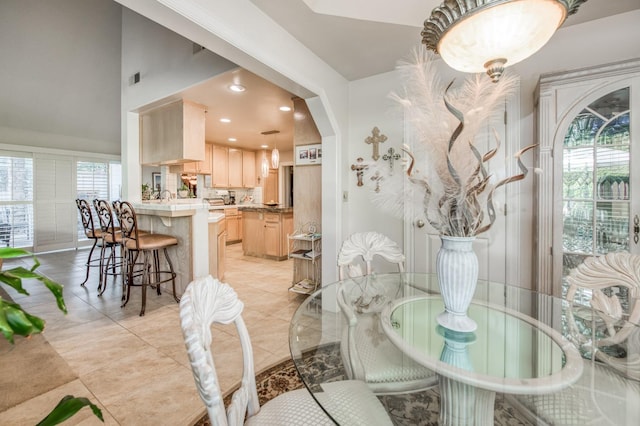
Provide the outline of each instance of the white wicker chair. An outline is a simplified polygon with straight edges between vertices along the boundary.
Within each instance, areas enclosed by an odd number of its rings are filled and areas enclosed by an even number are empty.
[[[334,425],[305,388],[281,394],[260,407],[257,394],[252,350],[249,335],[242,317],[243,304],[230,286],[209,276],[191,282],[180,300],[181,325],[197,389],[206,406],[212,426],[240,425],[244,423],[250,425]],[[392,425],[383,406],[363,382],[347,380],[322,385],[323,392],[314,394],[324,407],[331,407],[330,412],[340,424],[359,425]],[[243,374],[240,388],[234,392],[229,407],[225,410],[211,350],[212,337],[211,332],[213,323],[226,324],[235,323],[243,355]]]
[[[416,363],[397,348],[385,335],[380,324],[380,312],[387,301],[383,289],[372,289],[371,283],[365,281],[364,287],[356,294],[347,293],[344,285],[337,290],[337,301],[348,324],[343,333],[341,341],[341,353],[347,375],[351,379],[361,380],[367,383],[374,393],[379,394],[401,393],[426,389],[437,384],[437,378],[434,372]],[[366,232],[351,235],[343,244],[338,256],[339,277],[342,281],[347,276],[355,280],[364,275],[368,276],[374,273],[372,265],[375,256],[379,256],[389,262],[396,264],[399,272],[404,272],[404,256],[397,244],[386,236],[376,232]],[[360,261],[364,262],[365,272],[362,271]]]
[[[524,413],[535,418],[538,424],[555,424],[637,426],[640,415],[640,256],[623,253],[610,253],[604,256],[588,258],[567,277],[568,288],[566,298],[569,306],[566,312],[567,336],[587,358],[583,375],[578,382],[565,390],[554,394],[515,397],[516,402]],[[579,299],[588,302],[589,306],[577,303]],[[622,303],[618,294],[625,294]]]

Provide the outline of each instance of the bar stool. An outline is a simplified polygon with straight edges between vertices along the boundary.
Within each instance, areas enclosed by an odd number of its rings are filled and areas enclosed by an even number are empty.
[[[90,250],[86,263],[86,275],[84,280],[81,284],[83,288],[89,277],[90,268],[95,267],[99,267],[102,273],[102,269],[101,258],[95,259],[92,258],[93,253],[98,241],[102,239],[102,233],[101,229],[96,229],[94,225],[92,212],[91,211],[90,205],[87,200],[81,199],[76,199],[76,204],[79,211],[85,234],[88,239],[93,240],[93,244]],[[100,274],[100,284],[102,281],[102,277]]]
[[[126,297],[124,294],[122,308],[129,302],[131,286],[142,286],[142,303],[140,316],[144,316],[146,305],[146,286],[155,286],[158,295],[162,294],[160,284],[171,281],[174,299],[177,303],[181,300],[176,296],[175,279],[177,275],[174,271],[167,249],[178,244],[178,240],[174,236],[139,232],[135,210],[129,202],[124,201],[119,204],[119,221],[122,234],[124,253],[123,257],[126,267]],[[169,270],[160,270],[160,250],[163,251]],[[135,267],[141,267],[141,270],[135,271]],[[134,282],[136,277],[140,278],[139,282]],[[142,254],[142,262],[137,260]]]
[[[100,297],[106,289],[107,279],[107,275],[117,275],[121,273],[122,261],[122,237],[120,228],[115,226],[114,216],[111,209],[110,204],[107,200],[94,199],[93,203],[99,219],[101,231],[102,243],[100,257],[102,266],[100,277],[100,283],[98,287]],[[111,249],[109,255],[105,258],[105,253],[107,248]],[[119,257],[116,252],[119,247],[121,252]],[[108,271],[111,267],[111,272]],[[118,268],[120,272],[115,269]]]

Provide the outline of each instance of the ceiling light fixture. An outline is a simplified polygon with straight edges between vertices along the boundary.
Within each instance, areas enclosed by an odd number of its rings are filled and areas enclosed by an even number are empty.
[[[274,148],[272,149],[271,156],[271,167],[275,169],[277,169],[279,165],[279,151],[277,148],[277,140],[275,136],[274,137]],[[270,135],[275,135],[281,132],[277,130],[269,130],[271,131],[265,131],[260,133],[265,136]]]
[[[229,137],[228,140],[230,142],[236,142],[237,140],[237,139],[233,137]]]
[[[433,10],[430,17],[423,24],[422,41],[426,48],[438,53],[449,66],[459,71],[474,73],[486,71],[493,81],[497,82],[506,67],[513,65],[527,58],[544,46],[569,15],[575,13],[580,5],[588,0],[445,0],[441,5]]]
[[[223,123],[229,123],[232,121],[228,118],[220,118],[220,120],[219,121]]]
[[[287,112],[291,111],[291,107],[284,105],[286,106],[280,106],[279,109],[280,111]]]
[[[234,92],[243,92],[247,89],[245,87],[239,84],[232,84],[228,86],[229,89]]]

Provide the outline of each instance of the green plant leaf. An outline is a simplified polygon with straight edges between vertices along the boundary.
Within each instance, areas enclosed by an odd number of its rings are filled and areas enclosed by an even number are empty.
[[[40,333],[44,329],[45,323],[41,318],[32,315],[24,311],[20,305],[3,300],[0,300],[0,327],[2,328],[2,332],[12,344],[13,342],[13,334],[17,334],[26,337],[35,333]]]
[[[13,288],[20,293],[26,295],[30,294],[22,287],[22,279],[35,279],[40,281],[49,289],[56,299],[58,308],[66,314],[67,312],[66,305],[63,298],[63,286],[36,272],[34,272],[35,267],[30,270],[23,267],[17,267],[12,269],[4,271],[0,271],[0,280]]]
[[[81,397],[75,397],[72,395],[68,395],[63,397],[54,409],[41,421],[36,426],[53,426],[61,423],[73,416],[81,409],[86,406],[90,406],[94,414],[104,423],[104,419],[101,410],[87,398]]]
[[[0,258],[4,259],[25,256],[31,256],[33,255],[29,252],[25,250],[17,248],[7,247],[2,247],[4,248],[0,248]]]

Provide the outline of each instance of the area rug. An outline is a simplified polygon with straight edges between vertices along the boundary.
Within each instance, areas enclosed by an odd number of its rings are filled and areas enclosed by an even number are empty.
[[[2,367],[0,374],[0,412],[4,411],[21,403],[72,381],[78,377],[63,359],[58,354],[42,335],[36,334],[27,339],[21,336],[14,336],[15,345],[12,345],[0,334],[0,363]],[[0,295],[4,299],[11,300],[8,294],[0,286]]]
[[[421,425],[426,426],[437,426],[439,415],[439,402],[440,398],[438,388],[409,394],[378,396],[379,400],[386,408],[394,425],[403,426]],[[298,375],[293,361],[289,359],[256,375],[256,381],[260,405],[282,393],[304,387]],[[338,344],[330,344],[316,352],[303,355],[303,359],[308,368],[312,368],[327,381],[341,380],[346,378],[341,362]],[[533,426],[533,424],[520,418],[519,412],[505,400],[504,395],[496,394],[494,424],[504,426]],[[197,422],[195,426],[211,426],[208,416],[206,415]],[[225,399],[225,406],[229,403],[232,392]],[[330,368],[326,366],[335,366]]]

